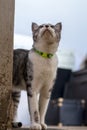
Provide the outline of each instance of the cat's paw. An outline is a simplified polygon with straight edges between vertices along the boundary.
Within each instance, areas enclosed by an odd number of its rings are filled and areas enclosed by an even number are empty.
[[[32,125],[31,123],[30,130],[41,130],[42,129],[41,125],[37,123],[33,123]]]
[[[46,130],[47,129],[47,125],[45,123],[41,123],[42,129],[42,130]]]

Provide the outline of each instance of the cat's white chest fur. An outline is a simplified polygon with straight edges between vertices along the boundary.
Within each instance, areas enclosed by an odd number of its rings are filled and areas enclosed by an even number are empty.
[[[40,90],[42,86],[43,87],[48,86],[48,83],[54,82],[52,81],[54,80],[56,76],[57,64],[57,56],[55,55],[51,58],[44,58],[34,52],[31,52],[29,55],[29,57],[31,61],[33,64],[33,79],[35,84],[36,82],[37,87],[36,85],[36,89]]]

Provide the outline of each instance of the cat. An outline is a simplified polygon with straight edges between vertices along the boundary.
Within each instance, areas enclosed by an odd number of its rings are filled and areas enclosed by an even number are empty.
[[[32,23],[32,29],[33,41],[33,45],[31,50],[18,49],[14,50],[13,59],[13,90],[12,94],[14,105],[14,115],[16,115],[16,113],[18,106],[20,98],[20,94],[21,90],[26,90],[27,92],[28,103],[30,115],[31,122],[30,129],[40,130],[42,129],[46,130],[47,126],[45,123],[45,116],[47,109],[51,93],[56,77],[56,73],[58,65],[58,59],[56,53],[57,50],[59,45],[59,42],[61,38],[62,23],[58,23],[55,25],[49,24],[45,24],[39,25],[36,23]],[[39,93],[39,99],[38,101],[37,96]]]

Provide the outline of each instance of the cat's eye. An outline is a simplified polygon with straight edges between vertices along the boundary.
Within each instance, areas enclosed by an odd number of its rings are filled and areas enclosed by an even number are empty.
[[[54,28],[54,26],[52,25],[49,27]]]
[[[43,28],[45,26],[41,25],[40,24],[39,28]]]

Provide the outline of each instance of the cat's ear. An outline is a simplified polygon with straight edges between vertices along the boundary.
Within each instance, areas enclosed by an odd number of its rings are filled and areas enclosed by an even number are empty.
[[[58,23],[55,25],[55,29],[60,32],[62,29],[62,23]]]
[[[37,30],[39,26],[35,23],[33,21],[32,26],[32,32],[36,31]]]

